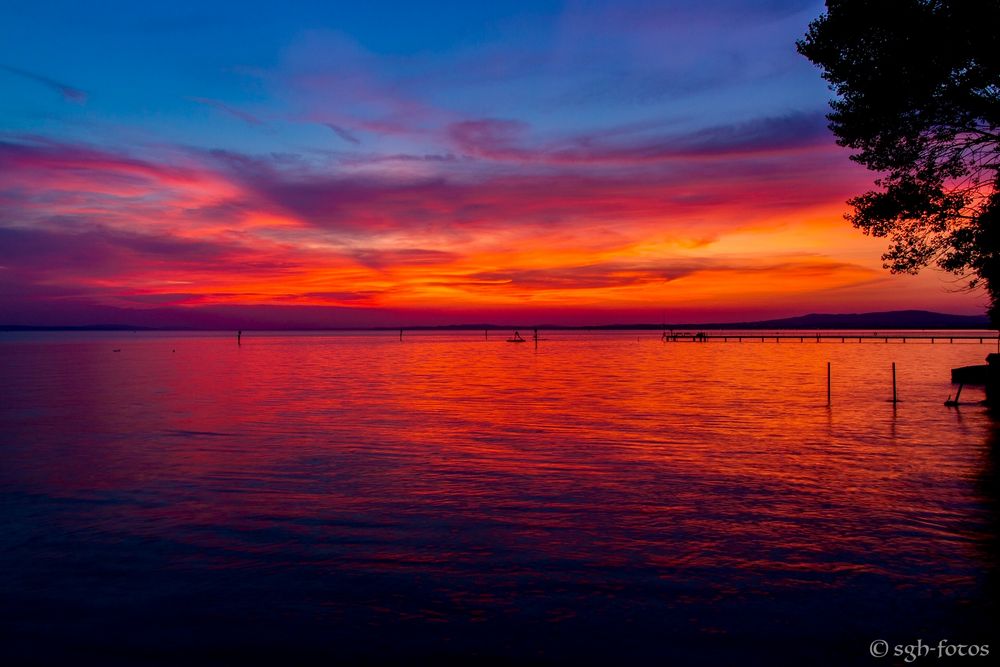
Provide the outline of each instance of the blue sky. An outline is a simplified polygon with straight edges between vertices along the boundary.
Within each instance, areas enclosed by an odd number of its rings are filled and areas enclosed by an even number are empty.
[[[162,3],[111,2],[95,4],[29,3],[5,10],[0,30],[0,64],[83,91],[87,104],[68,105],[50,85],[7,69],[0,71],[6,101],[0,108],[5,129],[112,143],[119,132],[204,146],[249,150],[301,150],[303,146],[338,149],[338,138],[313,122],[327,115],[350,122],[403,113],[515,117],[545,135],[636,125],[695,127],[798,112],[821,112],[825,107],[825,85],[788,44],[822,8],[815,2],[599,3],[199,3],[181,7]],[[260,119],[260,125],[233,123],[241,118],[226,108]],[[366,138],[377,146],[390,142],[373,136]],[[442,119],[427,116],[423,120],[431,126]]]

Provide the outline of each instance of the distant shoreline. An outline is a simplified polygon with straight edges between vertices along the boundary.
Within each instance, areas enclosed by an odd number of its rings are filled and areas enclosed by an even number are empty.
[[[471,331],[523,329],[528,330],[537,329],[557,331],[674,330],[679,331],[704,330],[816,330],[833,329],[846,331],[859,330],[920,330],[995,329],[986,316],[955,315],[925,311],[908,310],[857,314],[812,314],[788,318],[748,322],[698,323],[629,323],[590,325],[565,325],[541,323],[495,324],[487,323],[469,324],[376,326],[284,327],[266,323],[237,323],[228,327],[155,327],[113,324],[98,324],[75,326],[37,325],[0,325],[0,332],[64,332],[191,331],[227,331],[241,329],[248,331],[300,331],[329,332],[398,331]]]

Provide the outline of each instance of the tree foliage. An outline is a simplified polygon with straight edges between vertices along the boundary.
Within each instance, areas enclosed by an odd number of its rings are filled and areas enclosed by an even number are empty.
[[[1000,91],[1000,0],[827,0],[827,12],[811,23],[805,37],[797,43],[798,51],[821,68],[836,95],[828,119],[840,145],[853,149],[852,159],[878,173],[873,190],[849,200],[854,209],[847,219],[870,235],[889,238],[890,245],[883,258],[890,271],[914,273],[931,263],[966,278],[970,287],[985,286],[991,302],[990,315],[1000,325]]]

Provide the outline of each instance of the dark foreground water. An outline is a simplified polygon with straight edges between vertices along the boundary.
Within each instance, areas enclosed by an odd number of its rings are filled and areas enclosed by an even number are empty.
[[[662,343],[655,334],[547,334],[538,347],[469,335],[266,335],[226,336],[130,334],[4,334],[0,349],[0,664],[589,664],[829,665],[902,664],[902,658],[871,658],[870,644],[988,644],[997,657],[997,426],[979,405],[945,408],[950,367],[981,362],[994,344]],[[931,653],[917,664],[988,664],[990,658],[940,658]],[[892,361],[897,362],[899,405],[890,403]],[[833,364],[832,407],[826,404],[826,362]]]

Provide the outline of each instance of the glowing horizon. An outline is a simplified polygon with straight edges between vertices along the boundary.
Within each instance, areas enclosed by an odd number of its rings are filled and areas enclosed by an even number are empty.
[[[825,127],[827,91],[817,72],[794,51],[794,42],[822,8],[815,2],[781,2],[751,9],[737,2],[684,3],[463,7],[304,8],[291,17],[261,6],[250,22],[226,3],[209,4],[198,14],[170,14],[126,4],[97,18],[70,4],[44,20],[32,7],[3,18],[0,73],[6,100],[0,111],[0,324],[198,323],[227,312],[263,324],[359,326],[512,322],[533,318],[556,324],[767,319],[813,312],[855,312],[914,308],[981,314],[983,296],[958,292],[950,275],[891,276],[881,268],[882,240],[866,238],[842,219],[846,199],[869,187],[873,176],[850,162]]]

